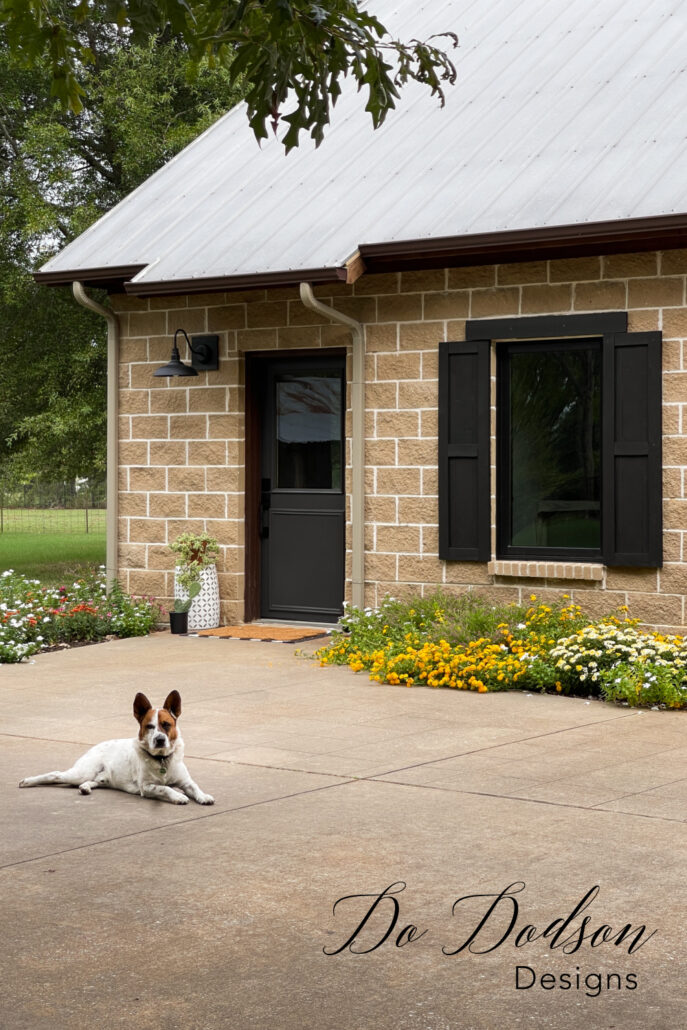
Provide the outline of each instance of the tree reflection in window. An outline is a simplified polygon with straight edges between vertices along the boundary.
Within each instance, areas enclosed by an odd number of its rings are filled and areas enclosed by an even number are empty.
[[[312,371],[303,375],[280,374],[276,380],[276,420],[277,462],[276,485],[281,489],[320,490],[342,491],[342,404],[343,384],[339,371],[325,369]]]
[[[515,546],[571,548],[599,548],[601,544],[600,467],[601,347],[597,341],[577,341],[568,343],[513,345],[508,348],[510,426],[510,545]]]

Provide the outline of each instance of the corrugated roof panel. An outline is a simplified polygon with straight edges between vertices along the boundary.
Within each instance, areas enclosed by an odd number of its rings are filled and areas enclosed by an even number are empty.
[[[458,32],[461,47],[452,53],[459,75],[443,110],[426,89],[412,82],[405,87],[397,108],[377,132],[372,131],[363,98],[349,82],[333,112],[332,123],[319,150],[306,140],[288,157],[274,138],[258,148],[239,107],[221,120],[43,268],[44,272],[75,272],[97,267],[146,266],[136,278],[139,283],[242,276],[289,270],[340,267],[359,245],[629,219],[687,212],[687,183],[682,173],[687,147],[683,125],[686,102],[687,8],[678,0],[572,0],[563,6],[546,0],[436,0],[432,4],[370,0],[370,6],[400,38],[423,37],[443,29]]]

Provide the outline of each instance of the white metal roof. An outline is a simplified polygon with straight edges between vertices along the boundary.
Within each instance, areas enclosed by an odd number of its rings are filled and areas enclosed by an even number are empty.
[[[287,156],[276,138],[257,146],[241,107],[231,111],[40,270],[75,277],[89,269],[141,267],[133,282],[140,287],[223,278],[340,268],[360,246],[653,217],[687,213],[687,5],[681,0],[427,0],[369,0],[369,6],[400,38],[425,37],[442,29],[457,32],[461,47],[451,53],[459,71],[456,85],[448,88],[445,108],[414,82],[404,88],[397,109],[375,133],[364,110],[365,99],[349,83],[334,110],[332,123],[319,150],[308,140]]]

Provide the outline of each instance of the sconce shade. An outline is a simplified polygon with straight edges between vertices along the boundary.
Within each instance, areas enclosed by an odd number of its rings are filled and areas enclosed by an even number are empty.
[[[156,377],[191,376],[198,376],[198,372],[193,368],[185,364],[181,361],[178,349],[175,342],[172,351],[170,361],[165,365],[157,369],[153,374]]]
[[[197,376],[200,371],[213,371],[219,368],[218,348],[219,340],[218,335],[209,335],[195,336],[191,340],[183,329],[177,329],[174,335],[174,341],[170,361],[165,365],[156,370],[153,375],[157,377],[190,376]],[[176,339],[180,334],[184,336],[192,356],[191,366],[185,364],[181,361]]]

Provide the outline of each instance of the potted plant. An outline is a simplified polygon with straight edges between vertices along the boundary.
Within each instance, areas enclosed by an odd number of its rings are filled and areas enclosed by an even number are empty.
[[[188,613],[194,599],[201,592],[201,585],[199,581],[190,584],[187,592],[188,596],[184,599],[180,598],[175,599],[174,607],[169,610],[170,624],[170,629],[173,634],[186,634],[188,631]]]
[[[220,622],[219,588],[216,565],[219,548],[216,540],[205,534],[195,534],[188,532],[180,535],[170,544],[170,549],[176,554],[175,581],[175,611],[177,602],[188,603],[187,610],[188,630],[208,629],[218,627]],[[199,588],[192,593],[190,589],[196,585]]]

